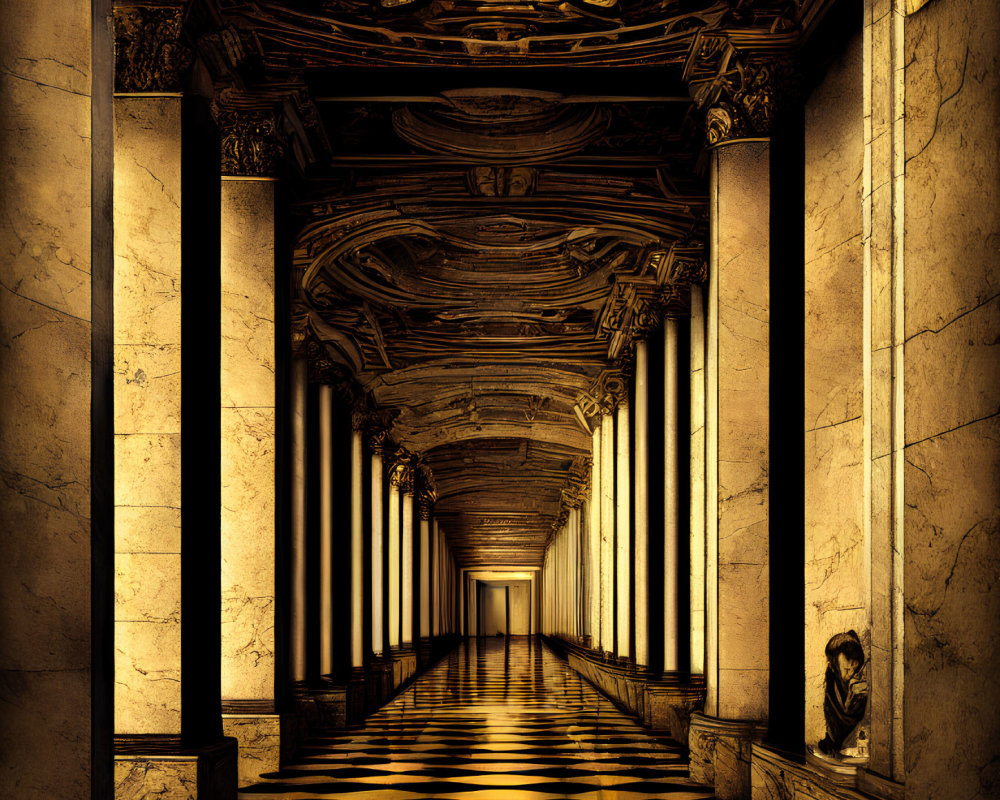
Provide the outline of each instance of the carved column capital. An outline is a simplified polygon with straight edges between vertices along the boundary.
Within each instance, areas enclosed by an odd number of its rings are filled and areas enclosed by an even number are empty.
[[[259,109],[240,109],[218,106],[215,110],[221,137],[221,174],[228,176],[251,177],[276,177],[285,153],[281,139],[279,122],[274,111]]]
[[[413,454],[404,447],[398,447],[392,456],[389,474],[390,483],[399,489],[402,494],[412,494],[414,489],[415,467]]]
[[[192,53],[181,41],[186,3],[178,2],[169,4],[143,5],[116,5],[113,10],[115,50],[115,91],[119,93],[172,93],[182,91],[186,72],[192,62]]]
[[[770,136],[780,103],[795,93],[797,83],[794,62],[788,57],[765,59],[744,59],[734,55],[725,61],[725,67],[714,80],[702,83],[691,89],[699,106],[706,109],[705,126],[708,145],[716,145],[740,138],[765,138]]]
[[[419,470],[419,478],[417,492],[417,496],[420,518],[424,520],[430,520],[432,515],[435,502],[437,498],[435,489],[431,478],[426,468]]]

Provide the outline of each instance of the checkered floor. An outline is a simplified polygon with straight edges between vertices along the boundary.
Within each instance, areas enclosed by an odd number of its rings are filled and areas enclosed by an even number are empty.
[[[414,682],[412,686],[367,720],[362,728],[311,740],[299,753],[297,763],[240,792],[240,798],[350,798],[354,800],[418,800],[425,797],[458,800],[542,800],[558,798],[643,800],[657,798],[688,800],[711,798],[710,792],[689,782],[685,762],[676,744],[644,731],[535,639],[468,641]]]

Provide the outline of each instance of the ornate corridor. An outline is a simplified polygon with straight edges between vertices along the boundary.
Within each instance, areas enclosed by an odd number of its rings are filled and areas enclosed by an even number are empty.
[[[1000,796],[1000,10],[998,0],[2,0],[0,29],[0,798],[15,800],[230,800],[255,798],[716,798],[720,800],[989,800]]]

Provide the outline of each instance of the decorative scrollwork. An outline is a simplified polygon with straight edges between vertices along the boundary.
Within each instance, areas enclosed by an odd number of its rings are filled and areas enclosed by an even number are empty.
[[[119,93],[138,93],[179,92],[183,87],[185,74],[192,61],[192,53],[181,41],[184,17],[183,4],[115,7],[113,13],[115,48],[115,91]]]

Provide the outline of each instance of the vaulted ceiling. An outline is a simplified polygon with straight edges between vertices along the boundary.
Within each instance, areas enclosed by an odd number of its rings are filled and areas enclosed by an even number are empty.
[[[276,134],[297,169],[293,210],[298,221],[292,292],[293,335],[325,378],[347,383],[368,406],[392,411],[392,440],[420,456],[437,490],[435,512],[462,565],[538,565],[548,538],[585,480],[593,426],[599,413],[626,387],[632,341],[651,332],[665,314],[686,314],[687,285],[704,274],[706,216],[705,137],[718,123],[705,113],[714,104],[724,108],[722,124],[750,131],[769,106],[759,64],[791,50],[823,3],[789,0],[576,0],[301,0],[293,2],[218,0],[207,5],[200,51],[216,78],[217,110],[276,113]]]

